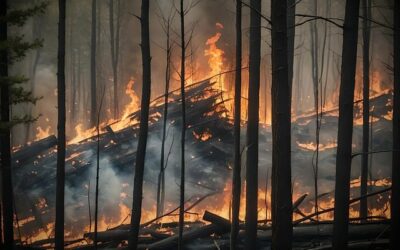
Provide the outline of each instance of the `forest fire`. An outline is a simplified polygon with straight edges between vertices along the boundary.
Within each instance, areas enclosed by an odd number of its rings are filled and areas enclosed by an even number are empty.
[[[399,147],[399,80],[399,3],[385,2],[378,10],[368,1],[348,1],[296,2],[272,0],[267,12],[262,0],[238,1],[180,1],[179,7],[169,1],[92,1],[88,4],[77,1],[47,1],[42,4],[6,0],[1,3],[0,25],[1,29],[1,56],[0,175],[0,248],[59,249],[246,249],[386,249],[398,239],[392,235],[400,227],[398,202],[400,191],[398,183]],[[395,40],[381,38],[388,35]]]

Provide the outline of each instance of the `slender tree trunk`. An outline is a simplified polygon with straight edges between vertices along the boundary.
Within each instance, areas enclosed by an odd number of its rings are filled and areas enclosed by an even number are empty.
[[[294,53],[295,37],[295,20],[296,8],[296,4],[295,0],[287,0],[287,5],[288,9],[287,16],[287,24],[288,44],[288,75],[289,85],[292,89],[293,75]],[[290,89],[290,95],[292,95],[292,91]]]
[[[393,146],[392,169],[392,184],[391,207],[391,250],[398,249],[400,242],[398,234],[400,230],[400,45],[400,1],[394,1],[394,38],[393,42],[394,48],[393,60],[394,78],[394,86],[393,109]]]
[[[363,128],[362,151],[363,153],[361,161],[361,186],[360,195],[361,197],[366,195],[368,191],[368,157],[369,157],[367,153],[369,149],[369,111],[370,107],[369,102],[369,77],[370,65],[369,61],[370,37],[370,23],[369,19],[371,16],[369,15],[370,11],[371,0],[362,0],[363,17]],[[365,219],[368,215],[368,198],[360,199],[360,217]]]
[[[66,12],[66,0],[59,0],[59,5],[58,48],[58,63],[57,84],[58,96],[57,94],[58,120],[57,132],[58,136],[57,145],[57,162],[56,197],[56,211],[55,234],[55,248],[58,250],[64,249],[64,199],[65,177],[65,146],[66,142],[65,135],[65,122],[66,118],[65,95],[65,52]]]
[[[166,63],[165,80],[164,101],[163,124],[161,146],[160,169],[158,178],[157,195],[157,211],[156,216],[158,217],[162,215],[164,211],[165,186],[165,145],[167,129],[168,113],[168,97],[171,74],[171,58],[172,50],[170,36],[171,26],[170,28],[171,21],[171,17],[170,15],[166,21],[165,19],[166,41]]]
[[[356,63],[358,35],[359,0],[347,0],[346,4],[343,36],[342,55],[341,80],[339,102],[338,141],[336,164],[335,197],[334,223],[333,234],[333,249],[338,250],[347,249],[348,226],[349,216],[349,191],[352,156],[353,112]]]
[[[181,161],[180,194],[179,222],[178,245],[178,249],[183,250],[183,243],[182,238],[184,223],[184,211],[185,189],[185,146],[186,124],[186,119],[185,96],[185,66],[186,52],[185,31],[185,27],[184,18],[185,20],[184,0],[180,0],[180,11],[181,45],[181,70],[180,74],[181,90],[181,107],[182,111],[181,138]]]
[[[2,215],[2,206],[0,201],[0,247],[3,247],[3,232],[2,228],[3,224]]]
[[[272,90],[271,94],[272,102],[272,128],[273,144],[272,167],[272,249],[291,249],[292,245],[292,222],[291,167],[291,94],[291,83],[288,78],[287,16],[287,1],[272,0],[271,4],[272,40]]]
[[[114,16],[114,2],[115,1],[111,0],[109,2],[109,17],[110,35],[111,53],[111,57],[113,76],[113,85],[114,89],[113,94],[114,103],[113,108],[114,117],[116,120],[119,116],[119,112],[118,91],[118,58],[119,36],[119,15],[117,17],[116,31],[115,33]],[[117,14],[119,14],[119,9],[120,1],[118,0],[117,3]]]
[[[13,249],[13,237],[14,233],[13,224],[13,191],[12,182],[11,159],[11,139],[10,118],[10,90],[8,84],[3,84],[0,86],[1,98],[1,122],[6,126],[0,130],[1,169],[2,175],[2,196],[3,220],[4,244],[5,249]],[[0,77],[4,78],[8,77],[8,54],[7,49],[2,49],[0,52]],[[7,21],[5,20],[0,22],[0,39],[1,43],[6,43],[8,35],[7,32]],[[6,17],[7,13],[7,0],[1,0],[0,3],[1,17]]]
[[[90,109],[90,127],[92,127],[96,126],[97,102],[97,89],[96,76],[97,78],[96,69],[96,31],[96,26],[97,21],[96,20],[97,0],[92,0],[92,10],[91,37],[90,69],[91,85],[90,89],[91,93],[90,94],[91,98]]]
[[[249,46],[250,50],[249,61],[249,83],[248,96],[252,96],[248,103],[248,115],[247,138],[246,179],[246,222],[245,226],[246,232],[246,249],[255,249],[257,241],[257,213],[258,191],[258,138],[259,116],[259,100],[260,78],[260,63],[261,41],[261,17],[259,13],[261,12],[261,0],[251,0],[250,3],[251,7],[250,14],[250,37]]]
[[[149,108],[151,92],[151,58],[150,54],[149,21],[149,0],[142,0],[141,15],[140,21],[141,23],[141,43],[142,57],[143,77],[143,81],[141,105],[140,128],[135,168],[133,199],[129,245],[129,249],[136,249],[137,247],[140,224],[142,203],[143,187],[143,180],[145,159],[148,133],[148,124]]]
[[[242,4],[240,0],[236,0],[236,62],[235,80],[234,121],[234,164],[232,176],[232,219],[230,239],[230,249],[232,250],[236,249],[237,241],[237,237],[239,229],[240,195],[241,197],[241,154],[240,150],[241,120],[241,83],[242,45]]]

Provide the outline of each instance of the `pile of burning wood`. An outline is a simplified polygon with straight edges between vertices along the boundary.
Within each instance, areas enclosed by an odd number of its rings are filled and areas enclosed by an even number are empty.
[[[186,142],[188,146],[187,170],[188,196],[192,197],[187,204],[186,211],[188,215],[195,213],[195,220],[186,222],[184,237],[188,248],[201,249],[226,248],[229,244],[229,200],[220,197],[230,197],[230,190],[225,190],[230,180],[230,170],[233,148],[232,122],[228,115],[222,92],[209,79],[186,87],[186,94],[188,134]],[[118,247],[125,246],[129,228],[127,224],[132,200],[130,196],[133,174],[139,128],[140,109],[127,117],[128,125],[120,129],[113,129],[113,124],[107,124],[100,129],[100,133],[67,145],[66,153],[66,237],[71,239],[69,247],[90,247],[85,245],[93,239],[90,197],[90,183],[97,161],[97,147],[100,153],[101,179],[104,173],[112,169],[112,176],[118,178],[118,184],[109,181],[108,176],[100,180],[100,195],[116,189],[116,202],[110,202],[110,195],[99,200],[100,212],[103,216],[98,237],[101,247]],[[18,238],[25,243],[31,243],[36,246],[50,247],[54,233],[56,157],[56,137],[53,135],[15,149],[13,155],[14,186],[18,233]],[[166,207],[164,215],[159,218],[151,211],[143,216],[139,242],[142,249],[173,249],[177,241],[177,224],[173,219],[165,221],[167,217],[176,218],[176,207],[178,195],[170,194],[175,197]],[[315,114],[311,113],[293,118],[293,157],[296,163],[293,167],[293,176],[305,182],[310,181],[308,169],[311,164],[315,149],[313,144],[315,133]],[[164,99],[162,95],[151,102],[149,125],[149,143],[146,156],[145,191],[145,199],[154,194],[159,168],[160,146],[163,124]],[[314,239],[321,241],[330,237],[332,228],[330,223],[322,223],[315,227],[313,217],[303,219],[312,212],[314,198],[302,194],[312,193],[312,184],[308,183],[309,189],[296,189],[297,199],[294,203],[295,218],[312,224],[300,224],[293,230],[297,247],[310,247]],[[178,145],[174,145],[174,137],[178,141],[181,112],[179,89],[169,93],[168,116],[168,134],[166,160],[173,187],[175,178],[179,178],[179,166],[173,156]],[[390,143],[390,123],[387,118],[391,109],[391,93],[387,92],[371,99],[371,104],[374,108],[373,115],[377,120],[373,123],[373,140],[374,150],[384,150]],[[334,176],[332,172],[334,161],[337,120],[337,109],[333,108],[324,112],[322,123],[321,142],[331,142],[334,146],[321,147],[320,163],[327,171],[322,170],[321,179],[328,180]],[[387,209],[380,214],[378,223],[369,223],[361,225],[350,225],[350,236],[353,240],[368,239],[385,236],[387,230],[385,214]],[[260,126],[260,168],[266,172],[271,165],[271,135],[270,126]],[[260,214],[265,214],[265,220],[260,221],[259,230],[260,244],[267,246],[271,238],[267,208],[269,201],[266,195],[264,212],[260,208]],[[387,201],[387,193],[381,191],[388,185],[376,185],[372,182],[370,192],[378,191],[380,200],[375,204],[380,210]],[[321,188],[321,201],[332,196],[332,187]],[[385,174],[386,157],[377,157],[375,161],[379,163],[380,173]],[[154,200],[144,201],[144,210],[154,210]],[[351,195],[357,198],[359,189],[355,184]],[[355,107],[356,120],[361,111],[358,103]],[[219,206],[225,206],[224,214],[216,213],[222,209],[213,209]],[[361,126],[355,123],[355,135],[361,131]],[[380,238],[370,244],[386,244]],[[354,152],[359,149],[356,144]],[[88,232],[82,237],[82,232]],[[204,213],[202,218],[197,217]]]

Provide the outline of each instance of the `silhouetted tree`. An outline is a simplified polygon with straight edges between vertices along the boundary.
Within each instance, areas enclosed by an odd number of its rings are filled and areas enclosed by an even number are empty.
[[[245,226],[246,232],[246,249],[256,249],[257,233],[257,213],[258,191],[258,138],[259,116],[259,100],[260,78],[260,64],[261,42],[261,0],[251,0],[250,3],[251,7],[250,14],[250,30],[249,47],[250,51],[249,60],[249,81],[248,96],[251,97],[248,102],[248,114],[247,137],[246,148],[247,146],[246,171],[246,222]]]
[[[21,76],[9,76],[9,65],[25,57],[26,53],[30,50],[39,48],[42,44],[41,40],[36,39],[32,42],[25,42],[22,36],[17,36],[13,37],[8,34],[8,27],[13,26],[22,27],[29,18],[39,13],[43,13],[47,5],[45,2],[23,10],[18,9],[12,10],[8,10],[8,0],[1,0],[0,3],[0,65],[0,118],[0,150],[1,154],[0,159],[1,164],[2,218],[2,223],[4,239],[4,249],[12,249],[14,241],[13,239],[14,233],[13,223],[14,211],[14,205],[12,179],[11,148],[11,128],[15,125],[23,123],[29,123],[34,121],[38,118],[27,115],[21,117],[17,116],[10,117],[10,106],[25,103],[30,103],[35,104],[38,99],[33,96],[31,91],[27,91],[20,84],[27,82],[29,80]]]
[[[370,45],[370,23],[369,19],[371,18],[371,0],[362,0],[363,20],[363,28],[362,26],[363,34],[363,64],[363,132],[362,147],[361,172],[360,196],[366,196],[368,189],[368,159],[369,155],[367,153],[369,150],[369,111],[370,107],[369,102],[369,91],[370,87],[369,81],[370,81],[369,77],[370,65],[369,59],[370,55],[369,53]],[[360,217],[365,219],[368,215],[368,198],[360,199]]]
[[[97,85],[96,81],[97,76],[96,71],[96,51],[97,39],[96,35],[97,29],[96,31],[97,23],[97,17],[96,13],[97,7],[97,0],[92,0],[91,27],[91,41],[90,64],[90,94],[91,98],[90,109],[90,127],[92,127],[96,126],[97,102]]]
[[[353,109],[357,52],[358,32],[359,0],[346,0],[345,17],[343,31],[342,60],[341,71],[341,78],[339,98],[339,114],[337,144],[336,169],[335,192],[334,226],[333,230],[333,248],[337,250],[347,248],[348,227],[349,215],[349,200],[350,178],[352,155],[353,114]]]
[[[236,249],[238,230],[239,232],[239,217],[240,207],[241,185],[241,152],[240,148],[241,120],[241,83],[242,45],[242,4],[240,0],[236,0],[236,62],[235,80],[234,119],[234,163],[232,177],[232,221],[230,239],[230,249],[232,250]]]
[[[143,180],[145,160],[148,131],[148,121],[151,90],[151,62],[150,49],[149,26],[149,0],[142,0],[140,23],[141,23],[141,40],[142,62],[142,68],[143,72],[142,77],[143,81],[140,119],[140,126],[139,139],[137,149],[135,169],[133,193],[133,202],[131,215],[131,219],[129,243],[129,249],[137,249],[138,236],[140,227],[143,187]]]
[[[393,113],[393,139],[392,174],[392,183],[391,206],[391,250],[399,249],[400,241],[398,233],[400,230],[400,1],[394,1],[393,18],[394,16],[394,33],[393,44],[394,48],[393,59],[394,81]]]
[[[273,146],[272,159],[272,249],[291,249],[292,239],[292,215],[291,186],[291,92],[291,82],[288,78],[288,50],[287,27],[287,9],[288,11],[287,1],[272,0],[271,4],[272,42],[272,55],[271,59],[272,67],[272,87],[271,91],[272,109],[272,146]]]
[[[66,0],[59,0],[59,12],[58,35],[58,61],[57,68],[58,66],[57,79],[57,88],[58,92],[57,97],[58,117],[57,132],[58,137],[57,140],[57,162],[56,185],[56,210],[55,233],[55,248],[58,250],[64,249],[64,200],[65,178],[65,148],[66,144],[65,131],[66,111],[65,96],[65,43],[66,21]]]
[[[184,0],[180,0],[180,9],[179,13],[180,17],[180,22],[181,44],[181,69],[180,74],[181,96],[181,113],[182,118],[181,125],[181,160],[180,193],[179,220],[178,246],[178,250],[183,250],[183,245],[182,238],[184,223],[184,210],[185,188],[185,145],[186,123],[186,118],[185,95],[185,65],[186,53],[185,30],[185,19]]]

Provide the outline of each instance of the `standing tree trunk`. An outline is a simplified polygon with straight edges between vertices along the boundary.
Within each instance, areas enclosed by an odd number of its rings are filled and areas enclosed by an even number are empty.
[[[13,249],[13,234],[14,236],[13,227],[13,189],[12,184],[11,161],[11,149],[10,110],[10,90],[8,84],[0,84],[1,100],[1,123],[5,125],[4,128],[0,128],[0,142],[1,159],[2,187],[1,186],[2,194],[3,222],[3,226],[4,238],[4,249]],[[7,23],[6,19],[7,11],[7,0],[1,0],[0,5],[1,17],[5,19],[0,21],[0,42],[6,45],[8,36],[7,31]],[[8,54],[7,49],[0,49],[0,78],[8,78]]]
[[[339,108],[338,135],[337,140],[338,141],[336,161],[335,199],[333,238],[333,249],[338,250],[347,249],[348,226],[349,216],[349,191],[352,155],[353,114],[356,63],[358,35],[359,0],[347,0],[346,3],[342,51],[341,81],[340,85]]]
[[[370,22],[369,20],[371,17],[370,13],[371,9],[371,0],[362,0],[363,17],[364,15],[363,22],[363,125],[362,153],[361,167],[361,184],[360,197],[364,197],[367,193],[368,185],[368,164],[369,138],[369,111],[370,107],[369,100],[369,77],[370,65],[369,61],[370,37]],[[365,219],[368,215],[368,198],[360,199],[360,217]]]
[[[97,102],[97,89],[96,76],[97,78],[96,71],[96,20],[97,0],[92,0],[92,10],[91,37],[91,48],[90,67],[91,85],[90,92],[91,90],[90,97],[91,95],[90,114],[90,127],[92,127],[96,126]]]
[[[143,185],[143,180],[145,160],[148,131],[148,121],[151,90],[151,61],[150,50],[149,27],[149,0],[142,0],[140,23],[141,23],[141,40],[143,80],[141,106],[139,139],[138,143],[135,170],[133,194],[133,199],[130,234],[129,241],[129,249],[136,249],[137,247],[140,224],[142,203]]]
[[[186,52],[185,31],[185,27],[184,18],[185,20],[184,0],[180,0],[180,12],[181,44],[181,70],[180,74],[181,92],[181,107],[182,111],[181,138],[181,160],[180,193],[179,223],[178,244],[178,250],[183,250],[183,242],[182,238],[184,223],[184,211],[185,189],[185,145],[186,123],[186,119],[185,96],[185,66]]]
[[[292,245],[292,222],[291,179],[291,96],[291,83],[288,78],[287,15],[287,1],[272,0],[271,4],[272,40],[272,90],[271,94],[272,104],[272,136],[273,144],[272,167],[272,249],[291,249]]]
[[[65,143],[66,145],[65,132],[66,109],[65,100],[65,51],[66,11],[66,0],[59,0],[59,4],[58,47],[58,63],[57,84],[58,96],[57,94],[58,118],[58,122],[57,131],[58,135],[57,146],[57,166],[56,189],[56,211],[55,234],[55,249],[59,250],[64,249],[64,199],[65,177]]]
[[[157,207],[156,216],[158,217],[162,215],[164,211],[165,187],[165,144],[167,132],[168,110],[168,98],[169,88],[171,76],[171,64],[172,48],[170,36],[172,18],[171,14],[166,18],[163,17],[163,22],[166,38],[166,60],[165,81],[164,100],[163,123],[161,146],[160,169],[158,178],[157,193]]]
[[[292,89],[293,75],[294,56],[295,34],[295,20],[296,8],[296,4],[295,0],[287,0],[287,9],[288,7],[287,16],[287,22],[288,50],[288,77],[289,85]],[[290,95],[292,95],[292,93],[291,89],[290,90]]]
[[[113,94],[114,103],[113,107],[114,119],[117,119],[119,116],[119,112],[118,91],[118,73],[119,51],[119,43],[120,19],[119,15],[120,5],[120,0],[117,1],[117,15],[116,30],[115,32],[114,17],[114,0],[109,0],[109,21],[110,31],[111,57],[113,76],[113,85],[114,89]]]
[[[393,42],[394,50],[393,60],[394,78],[394,86],[393,109],[393,139],[392,174],[392,184],[391,207],[391,250],[399,249],[400,241],[398,234],[400,230],[400,45],[400,1],[394,1],[394,38]]]
[[[240,195],[241,197],[241,154],[240,150],[241,120],[241,83],[242,45],[242,4],[240,0],[236,0],[236,63],[235,80],[234,121],[234,164],[232,178],[232,221],[230,239],[230,249],[232,250],[236,249],[237,241],[237,237],[239,229]]]
[[[250,16],[250,36],[249,47],[250,51],[249,60],[249,83],[248,96],[253,96],[248,102],[248,115],[247,138],[246,147],[247,145],[246,172],[246,222],[245,226],[246,234],[246,249],[255,249],[257,241],[257,214],[258,192],[258,138],[259,116],[259,100],[260,78],[260,63],[261,41],[261,0],[251,0],[250,3],[251,7]]]

